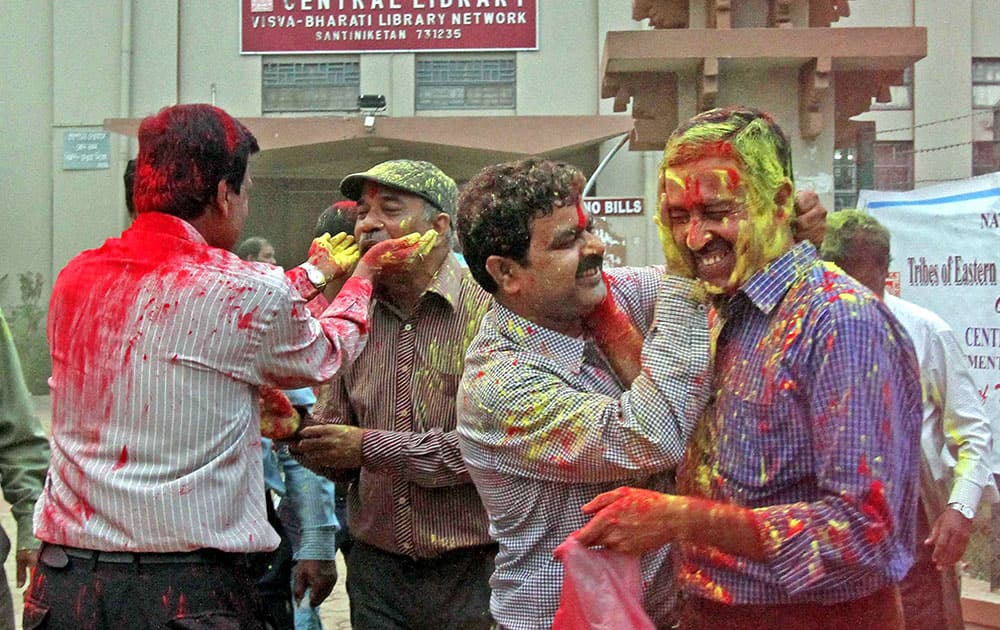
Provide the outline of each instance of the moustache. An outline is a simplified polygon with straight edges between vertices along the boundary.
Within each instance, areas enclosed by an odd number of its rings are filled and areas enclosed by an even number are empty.
[[[358,241],[359,252],[363,253],[378,243],[388,239],[388,237],[384,234],[374,233],[370,233],[362,236]]]
[[[576,275],[580,276],[594,269],[600,272],[603,266],[603,257],[598,255],[590,255],[581,260]]]

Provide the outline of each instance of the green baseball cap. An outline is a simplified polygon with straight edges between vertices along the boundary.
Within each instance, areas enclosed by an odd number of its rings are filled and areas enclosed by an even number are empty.
[[[458,189],[455,181],[433,164],[423,161],[401,159],[379,163],[364,172],[351,174],[345,177],[340,184],[340,191],[345,197],[356,201],[360,199],[364,182],[369,180],[419,196],[434,205],[441,211],[454,216],[458,193]]]

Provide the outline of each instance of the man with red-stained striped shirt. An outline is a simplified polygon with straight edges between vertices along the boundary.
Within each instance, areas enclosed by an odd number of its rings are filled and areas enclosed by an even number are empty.
[[[436,230],[441,238],[427,256],[402,273],[382,276],[376,281],[368,346],[351,367],[343,371],[320,396],[314,418],[323,424],[304,428],[294,449],[307,465],[338,479],[353,479],[348,492],[348,520],[354,543],[347,557],[347,588],[351,603],[351,620],[354,630],[394,628],[490,628],[488,583],[497,547],[490,540],[485,511],[462,461],[456,433],[455,398],[466,348],[477,331],[490,300],[452,254],[450,243],[457,193],[455,182],[430,162],[394,159],[343,179],[340,192],[358,202],[355,234],[363,253],[381,241],[411,231]]]
[[[35,509],[35,535],[44,542],[24,607],[24,626],[35,627],[44,618],[48,628],[159,628],[190,618],[206,627],[263,628],[247,568],[247,554],[274,549],[279,539],[265,519],[257,399],[259,386],[294,387],[321,383],[358,355],[366,337],[372,281],[383,266],[404,260],[418,249],[414,238],[388,243],[360,262],[338,298],[317,320],[304,307],[330,277],[353,263],[348,240],[339,248],[318,248],[307,265],[285,273],[268,265],[244,262],[231,252],[249,212],[249,157],[259,149],[251,132],[222,110],[205,104],[168,107],[141,122],[133,195],[138,218],[122,235],[75,257],[58,276],[50,303],[48,333],[52,356],[52,458],[46,485]]]

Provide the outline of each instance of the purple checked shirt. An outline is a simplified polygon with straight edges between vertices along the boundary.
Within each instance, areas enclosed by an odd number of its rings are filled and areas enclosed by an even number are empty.
[[[678,583],[691,595],[731,604],[836,603],[864,597],[903,578],[912,562],[918,480],[921,397],[919,374],[913,346],[903,328],[872,293],[834,268],[818,261],[813,246],[801,243],[756,274],[731,299],[719,302],[711,332],[716,342],[714,399],[694,433],[678,477],[679,492],[753,508],[770,556],[763,563],[727,555],[713,548],[684,545]]]

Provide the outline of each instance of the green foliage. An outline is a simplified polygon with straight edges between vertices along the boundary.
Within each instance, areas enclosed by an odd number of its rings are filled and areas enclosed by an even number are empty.
[[[46,311],[41,305],[43,290],[45,283],[42,274],[37,272],[18,273],[21,300],[19,304],[4,309],[4,313],[11,331],[18,353],[26,384],[31,393],[37,395],[45,395],[49,393],[47,380],[51,373],[51,360],[46,335]],[[0,280],[4,283],[7,279],[6,273]]]

